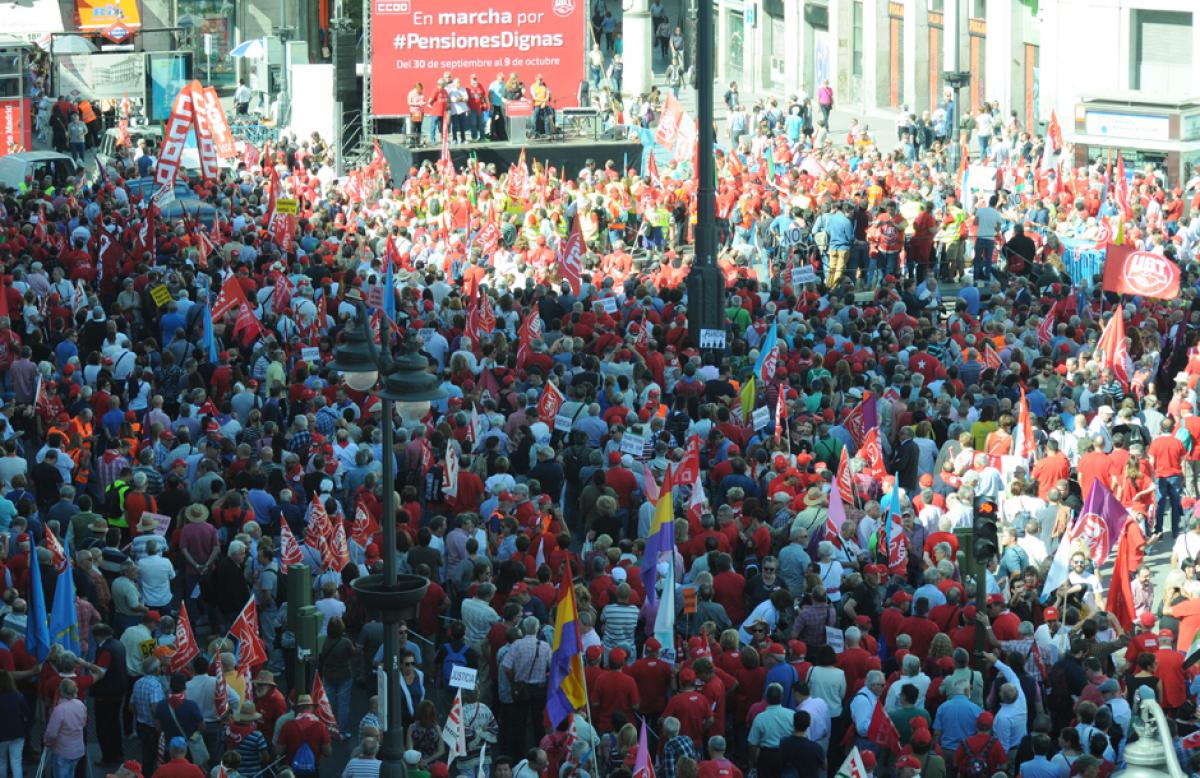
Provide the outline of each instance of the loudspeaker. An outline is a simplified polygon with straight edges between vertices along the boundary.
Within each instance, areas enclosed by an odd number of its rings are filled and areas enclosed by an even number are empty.
[[[335,99],[340,102],[347,103],[357,103],[361,98],[356,71],[357,33],[352,30],[332,30],[331,34],[333,45],[332,50],[335,73]]]

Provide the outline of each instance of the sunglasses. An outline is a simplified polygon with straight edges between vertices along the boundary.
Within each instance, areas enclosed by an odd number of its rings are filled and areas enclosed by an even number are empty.
[[[774,567],[766,567],[762,568],[763,572],[774,572],[778,569]]]
[[[402,666],[409,667],[414,666],[416,662],[412,661],[406,661],[402,663]]]

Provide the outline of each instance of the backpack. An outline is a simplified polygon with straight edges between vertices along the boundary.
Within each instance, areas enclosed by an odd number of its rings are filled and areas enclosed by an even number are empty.
[[[997,739],[993,736],[988,739],[982,750],[978,754],[966,749],[965,757],[958,771],[960,778],[989,778],[993,772],[990,767],[988,757],[992,745]]]
[[[106,518],[118,518],[122,516],[124,509],[124,498],[130,487],[129,484],[122,481],[115,481],[106,488],[104,495],[104,509]]]
[[[455,650],[450,643],[444,644],[445,652],[445,656],[442,663],[441,674],[440,678],[442,687],[448,688],[452,672],[455,667],[467,665],[467,654],[469,648],[465,641],[461,649]]]
[[[310,745],[306,742],[301,744],[292,760],[291,767],[292,771],[298,776],[314,776],[318,774],[315,755]]]
[[[566,479],[573,482],[578,480],[584,463],[579,446],[575,445],[567,448],[563,453],[563,468]]]
[[[1192,453],[1194,445],[1194,441],[1189,431],[1185,425],[1181,423],[1174,436],[1182,443],[1186,453],[1190,455]]]

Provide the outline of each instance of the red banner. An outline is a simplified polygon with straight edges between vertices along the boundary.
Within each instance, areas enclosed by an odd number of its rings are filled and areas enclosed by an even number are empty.
[[[580,295],[583,269],[582,260],[584,249],[584,241],[581,230],[578,213],[576,213],[569,235],[562,245],[560,256],[560,276],[570,284],[573,295]]]
[[[27,100],[16,98],[0,99],[0,156],[25,151],[31,147],[31,125],[28,114],[29,104]]]
[[[668,148],[673,148],[685,113],[683,105],[672,95],[667,95],[654,137],[656,143]]]
[[[198,109],[198,115],[204,117],[210,129],[217,154],[221,159],[234,159],[237,155],[236,145],[226,116],[215,88],[209,86],[202,89],[193,89],[193,97]]]
[[[1180,295],[1181,270],[1175,263],[1163,256],[1150,252],[1133,250],[1125,246],[1110,245],[1107,250],[1104,268],[1103,287],[1105,291],[1151,298],[1174,299]]]
[[[547,381],[537,405],[539,420],[553,427],[555,417],[565,401],[565,397],[555,384]]]
[[[181,166],[181,159],[188,135],[194,124],[194,110],[192,98],[192,90],[189,84],[180,90],[175,99],[171,115],[164,126],[162,141],[155,172],[155,181],[157,185],[156,200],[161,197],[168,202],[173,198],[174,185]]]
[[[436,82],[447,70],[466,83],[471,73],[477,74],[486,87],[497,73],[514,74],[527,85],[532,85],[540,74],[550,89],[551,105],[558,108],[576,105],[577,88],[584,77],[586,5],[582,0],[509,0],[503,3],[475,0],[372,0],[372,113],[384,116],[408,116],[407,95],[416,83],[422,83],[429,97],[436,91]]]

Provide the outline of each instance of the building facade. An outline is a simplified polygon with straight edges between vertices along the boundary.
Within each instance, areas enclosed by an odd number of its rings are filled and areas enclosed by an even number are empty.
[[[948,42],[954,38],[952,27],[954,9],[946,7],[948,0],[717,0],[717,73],[721,85],[737,80],[746,94],[811,94],[828,78],[842,108],[869,116],[896,113],[903,106],[918,113],[938,107],[942,102]],[[1038,91],[1041,39],[1038,17],[1031,0],[958,0],[962,21],[958,38],[960,67],[973,73],[964,102],[976,107],[984,100],[999,102],[1003,110],[1015,110],[1025,123],[1039,118]]]
[[[1077,165],[1109,155],[1114,148],[1122,148],[1128,167],[1155,164],[1165,168],[1172,182],[1187,181],[1200,165],[1200,6],[1193,0],[1051,0],[1043,11],[1048,55],[1041,79],[1046,112],[1052,107],[1057,112],[1066,140],[1074,144]]]

